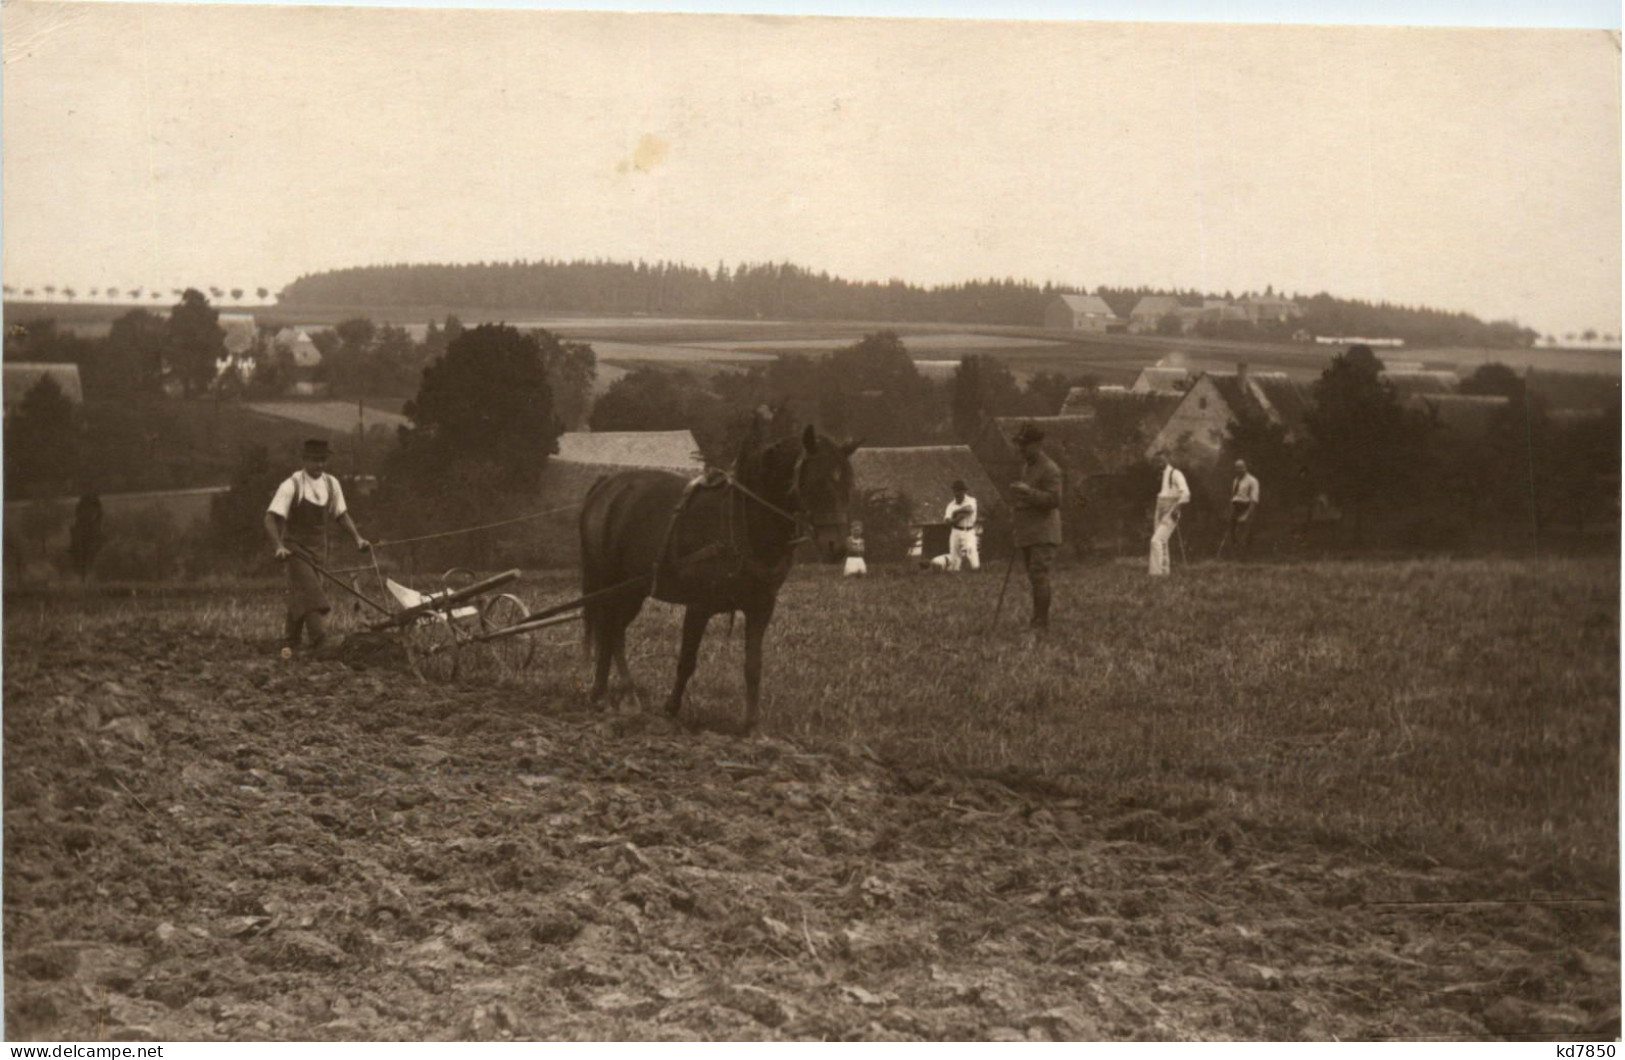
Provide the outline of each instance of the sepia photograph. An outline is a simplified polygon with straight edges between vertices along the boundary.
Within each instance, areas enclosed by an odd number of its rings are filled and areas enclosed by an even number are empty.
[[[3,299],[3,1038],[15,1042],[125,1043],[159,1057],[159,1043],[617,1041],[1534,1042],[1612,1048],[1620,1038],[1621,39],[1618,12],[1591,28],[1279,24],[1263,20],[1145,21],[8,0],[0,10]]]

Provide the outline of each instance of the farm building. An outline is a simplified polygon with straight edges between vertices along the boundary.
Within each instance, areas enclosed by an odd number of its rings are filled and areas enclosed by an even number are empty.
[[[1093,418],[1096,422],[1094,436],[1097,452],[1106,470],[1114,471],[1143,459],[1148,446],[1183,399],[1183,393],[1135,392],[1119,387],[1102,387],[1093,391],[1083,388],[1072,388],[1061,410],[1061,418],[1076,417]]]
[[[1135,393],[1182,394],[1188,390],[1195,378],[1189,369],[1178,367],[1149,366],[1142,369],[1129,389]]]
[[[294,393],[301,395],[313,395],[324,389],[324,384],[318,381],[317,375],[323,359],[321,353],[307,332],[303,328],[283,327],[274,337],[273,344],[277,349],[287,351],[293,359],[295,376]]]
[[[1303,317],[1303,310],[1291,300],[1272,295],[1243,298],[1238,304],[1243,311],[1247,320],[1255,325],[1273,325],[1283,323]]]
[[[855,493],[862,495],[884,493],[907,501],[909,526],[915,529],[942,524],[947,503],[952,497],[951,484],[957,479],[965,480],[969,494],[978,499],[984,522],[989,508],[1000,503],[1000,495],[988,473],[969,446],[958,445],[859,449],[851,456]]]
[[[1246,364],[1239,364],[1234,375],[1202,373],[1146,448],[1147,456],[1164,447],[1175,454],[1175,462],[1192,470],[1208,470],[1219,460],[1228,429],[1244,411],[1252,411],[1285,428],[1289,439],[1301,433],[1310,402],[1300,386],[1284,373],[1250,373]]]
[[[83,405],[83,391],[78,365],[69,363],[49,363],[14,362],[4,364],[3,387],[4,410],[9,411],[45,377],[50,376],[66,398],[74,405]]]
[[[705,468],[699,446],[690,431],[681,430],[658,432],[567,432],[559,436],[559,451],[552,459],[556,462],[593,466],[604,470],[638,468],[665,470],[691,475],[698,475]]]
[[[1058,296],[1046,307],[1044,327],[1054,329],[1105,332],[1123,323],[1105,302],[1097,295],[1063,294]]]
[[[1148,295],[1141,297],[1130,313],[1129,331],[1139,333],[1155,332],[1162,318],[1171,314],[1176,314],[1180,306],[1178,301],[1174,296],[1160,295]]]

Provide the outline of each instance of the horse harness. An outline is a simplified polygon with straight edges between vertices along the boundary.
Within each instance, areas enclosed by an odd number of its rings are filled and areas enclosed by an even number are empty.
[[[807,539],[807,525],[799,511],[799,494],[802,460],[799,456],[793,472],[791,498],[796,507],[788,511],[768,500],[740,481],[732,471],[710,467],[687,484],[668,522],[652,575],[650,593],[655,594],[663,581],[677,575],[683,566],[719,554],[730,556],[734,564],[728,580],[742,579],[748,575],[767,576],[776,564],[768,564],[753,554],[747,528],[742,528],[735,514],[739,506],[729,502],[726,507],[727,539],[681,557],[671,556],[676,531],[680,521],[694,500],[702,491],[717,490],[736,492],[747,500],[790,522],[798,534],[786,544],[791,547]]]

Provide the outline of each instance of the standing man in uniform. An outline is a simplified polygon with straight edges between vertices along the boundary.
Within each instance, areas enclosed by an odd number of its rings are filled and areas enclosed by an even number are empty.
[[[971,571],[979,570],[979,556],[976,529],[978,510],[976,499],[968,494],[966,483],[962,480],[955,480],[951,486],[954,498],[948,505],[945,514],[945,521],[950,527],[949,570],[960,571],[963,563],[967,562]]]
[[[330,457],[329,444],[323,439],[306,440],[302,450],[302,468],[280,484],[263,519],[277,559],[287,564],[288,590],[284,648],[291,651],[299,646],[302,629],[308,631],[311,648],[321,648],[326,640],[325,619],[330,607],[320,577],[309,564],[293,557],[293,547],[312,557],[320,556],[329,521],[336,521],[350,533],[359,551],[370,551],[370,544],[360,535],[349,514],[339,481],[324,470]]]
[[[1168,542],[1178,527],[1181,510],[1192,499],[1184,474],[1172,465],[1170,456],[1165,449],[1156,453],[1156,463],[1160,470],[1160,488],[1157,496],[1150,550],[1149,571],[1152,576],[1167,576],[1170,572],[1170,564]]]
[[[1021,551],[1031,584],[1032,598],[1031,628],[1038,632],[1048,631],[1051,600],[1050,572],[1062,535],[1060,511],[1062,478],[1059,468],[1042,450],[1044,433],[1030,421],[1020,427],[1014,438],[1022,456],[1021,479],[1011,486],[1014,502],[1014,538],[1016,547]]]
[[[1254,518],[1260,497],[1259,483],[1256,477],[1250,474],[1244,460],[1238,459],[1235,463],[1235,478],[1233,483],[1229,532],[1235,559],[1245,558],[1250,547],[1254,525]]]

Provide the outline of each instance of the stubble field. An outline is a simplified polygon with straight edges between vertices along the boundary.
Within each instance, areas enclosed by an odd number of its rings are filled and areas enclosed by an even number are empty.
[[[1195,566],[1158,585],[1128,562],[1062,571],[1052,635],[1026,635],[1019,570],[998,629],[987,628],[1002,569],[949,578],[881,571],[863,583],[798,569],[770,634],[763,734],[747,740],[714,732],[736,716],[742,636],[716,621],[690,695],[694,731],[639,712],[630,699],[599,712],[579,692],[588,670],[572,630],[551,636],[524,681],[420,684],[385,645],[285,664],[275,657],[278,597],[269,587],[135,595],[11,594],[5,610],[5,978],[7,1037],[130,1038],[1567,1038],[1618,1035],[1618,564],[1593,560]],[[673,671],[677,613],[654,604],[633,628],[632,664],[652,704]],[[523,589],[537,605],[572,593],[567,576],[537,575]]]

